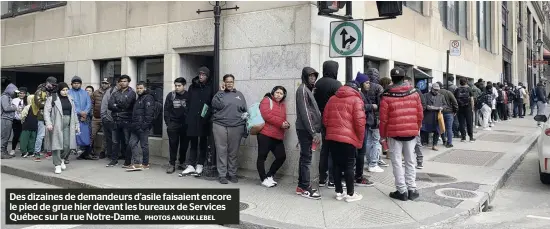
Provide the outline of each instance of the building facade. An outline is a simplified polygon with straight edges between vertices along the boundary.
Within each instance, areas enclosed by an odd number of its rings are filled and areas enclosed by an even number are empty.
[[[182,76],[190,82],[201,65],[213,69],[214,20],[211,12],[197,14],[197,9],[206,10],[213,9],[209,2],[2,2],[1,39],[2,61],[2,75],[19,85],[35,81],[39,83],[50,74],[68,82],[75,74],[82,78],[84,85],[99,86],[100,79],[126,74],[132,77],[132,86],[138,81],[146,81],[151,89],[164,98],[173,88],[173,79]],[[516,41],[516,9],[531,9],[531,15],[537,15],[530,2],[520,6],[515,2],[476,2],[454,1],[441,2],[427,1],[406,1],[403,8],[403,15],[391,20],[364,22],[364,58],[353,58],[353,71],[362,71],[370,67],[379,69],[381,76],[388,76],[392,67],[401,66],[416,79],[428,79],[432,82],[442,81],[446,71],[446,53],[451,40],[461,40],[461,55],[449,57],[449,75],[468,78],[473,81],[482,78],[486,81],[500,82],[504,80],[503,72],[513,82],[524,80],[521,76],[526,74],[528,46]],[[221,21],[221,38],[220,75],[230,73],[236,76],[236,88],[242,91],[249,105],[256,102],[275,85],[282,85],[290,92],[287,98],[288,120],[293,124],[296,117],[294,92],[301,82],[300,75],[303,67],[310,66],[321,72],[322,63],[329,59],[329,23],[335,19],[318,16],[316,2],[304,1],[268,2],[223,2],[224,7],[240,6],[238,10],[223,11]],[[288,175],[297,175],[299,154],[295,130],[291,128],[288,132],[285,141],[288,159],[281,171]],[[159,119],[151,132],[150,145],[152,155],[168,157],[167,135],[163,121]],[[255,136],[251,136],[243,142],[239,156],[240,167],[255,170],[257,153]],[[353,18],[376,18],[378,14],[375,2],[353,2]],[[339,80],[344,81],[344,59],[335,59],[340,63]],[[504,8],[508,13],[507,28],[502,27]],[[539,19],[533,19],[538,29],[545,23]],[[512,34],[504,46],[503,34]],[[314,161],[318,161],[318,154],[314,154]]]

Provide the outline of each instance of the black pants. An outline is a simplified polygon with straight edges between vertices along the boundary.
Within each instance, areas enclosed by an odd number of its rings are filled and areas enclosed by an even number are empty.
[[[312,150],[311,150],[313,138],[307,130],[301,130],[297,129],[297,135],[300,147],[299,168],[298,187],[307,190],[310,186],[310,168],[312,157]]]
[[[438,142],[439,138],[440,135],[436,132],[438,131],[430,132],[421,131],[421,140],[422,144],[428,145],[429,143],[429,137],[430,133],[434,133],[432,135],[432,140],[433,146],[436,146]]]
[[[349,144],[332,141],[326,141],[331,151],[336,153],[331,154],[333,161],[333,174],[335,181],[335,191],[338,193],[343,193],[342,180],[341,173],[344,172],[344,177],[346,185],[348,195],[354,195],[354,166],[356,161],[356,157],[357,149],[353,145]]]
[[[499,120],[498,119],[498,114],[497,109],[492,109],[491,114],[491,119],[495,121]]]
[[[19,141],[20,136],[22,131],[22,125],[21,120],[18,120],[14,119],[13,122],[12,127],[14,134],[12,140],[12,150],[15,150]]]
[[[257,168],[261,182],[268,177],[272,177],[280,168],[286,160],[286,156],[284,144],[282,140],[275,139],[268,136],[262,134],[258,134],[257,137],[258,147]],[[275,155],[275,161],[271,164],[268,174],[265,173],[265,162],[270,151]]]
[[[112,151],[113,152],[117,152],[118,154],[118,150],[113,150],[112,136],[113,132],[113,125],[115,125],[111,122],[105,120],[103,121],[102,122],[103,136],[105,140],[104,141],[106,145],[105,146],[105,155],[107,158],[111,158]]]
[[[508,118],[507,119],[508,114],[506,108],[507,106],[503,103],[497,103],[497,109],[499,116],[501,120],[507,120]]]
[[[357,150],[355,165],[355,179],[359,179],[362,178],[364,171],[364,167],[366,152],[366,143],[365,143],[363,148]]]
[[[461,136],[461,139],[465,140],[466,138],[466,131],[471,140],[472,138],[473,140],[473,112],[471,108],[471,106],[462,106],[461,108],[460,106],[457,115],[459,122],[459,128]]]
[[[524,117],[526,114],[526,103],[522,103],[523,113],[522,113]]]
[[[204,136],[199,137],[195,136],[190,136],[192,137],[188,137],[190,145],[190,151],[187,160],[187,165],[190,165],[196,167],[196,165],[203,165],[205,164],[207,147],[208,141],[208,137]]]
[[[169,140],[169,150],[170,154],[169,163],[171,166],[175,166],[175,163],[178,158],[178,151],[179,153],[179,158],[178,162],[183,165],[185,163],[187,151],[189,147],[189,140],[186,135],[187,129],[186,125],[181,127],[173,129],[167,129],[167,132]]]
[[[130,136],[130,132],[129,128],[123,125],[117,124],[116,123],[113,129],[112,139],[113,143],[113,151],[111,155],[111,159],[114,160],[118,160],[119,153],[124,157],[125,161],[124,165],[130,165],[131,163],[132,156],[131,151],[129,145]]]
[[[325,182],[328,176],[329,183],[330,182],[334,182],[333,175],[333,169],[332,160],[330,156],[330,151],[328,145],[324,144],[322,144],[321,148],[319,166],[319,181],[321,182]],[[326,132],[326,130],[323,126],[322,133],[322,142],[325,142]]]

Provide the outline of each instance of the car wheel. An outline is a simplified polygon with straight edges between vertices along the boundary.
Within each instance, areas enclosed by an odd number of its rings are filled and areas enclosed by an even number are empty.
[[[544,173],[542,173],[541,168],[540,170],[540,166],[539,169],[540,179],[543,184],[550,184],[550,174]]]

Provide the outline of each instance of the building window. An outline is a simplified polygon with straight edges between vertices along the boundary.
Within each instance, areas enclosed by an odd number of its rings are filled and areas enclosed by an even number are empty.
[[[142,81],[146,82],[146,86],[149,91],[153,96],[157,102],[163,103],[163,91],[164,65],[164,61],[163,57],[154,57],[148,58],[138,59],[137,63],[138,68],[137,75],[138,73],[137,81]],[[152,129],[149,136],[162,137],[163,118],[162,114],[154,120]]]
[[[116,83],[116,79],[121,75],[121,61],[119,60],[106,60],[100,62],[100,82],[105,78],[107,78],[113,87]]]
[[[24,14],[40,11],[61,6],[64,6],[68,3],[65,1],[6,1],[1,4],[2,9],[1,13],[2,13],[1,17],[4,18],[13,17]]]
[[[509,36],[508,25],[508,17],[509,15],[508,6],[507,2],[502,2],[502,24],[503,42],[503,46],[508,47],[509,47],[509,40],[510,40],[508,36]]]
[[[491,8],[491,2],[480,2],[476,2],[477,8],[477,20],[478,24],[477,29],[477,34],[480,47],[492,52],[491,44],[492,34],[491,17],[492,19]]]
[[[380,61],[378,60],[371,59],[365,58],[365,62],[364,66],[365,68],[365,72],[370,68],[374,68],[378,70],[379,72],[380,70]]]
[[[439,1],[439,7],[441,18],[442,23],[445,28],[460,35],[460,36],[467,37],[467,2],[463,1]]]
[[[531,13],[528,9],[527,12],[527,33],[528,41],[530,41],[531,35],[532,28],[531,25]],[[530,45],[530,42],[527,43]]]
[[[403,1],[403,5],[404,5],[413,10],[421,14],[422,14],[423,6],[423,2],[421,1]]]

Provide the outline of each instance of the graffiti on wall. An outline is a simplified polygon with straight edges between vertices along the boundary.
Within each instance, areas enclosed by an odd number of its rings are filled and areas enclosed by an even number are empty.
[[[251,74],[253,78],[294,78],[298,77],[303,67],[308,66],[308,57],[307,59],[308,52],[302,48],[304,46],[276,46],[278,47],[262,48],[257,50],[253,50],[251,54]]]

